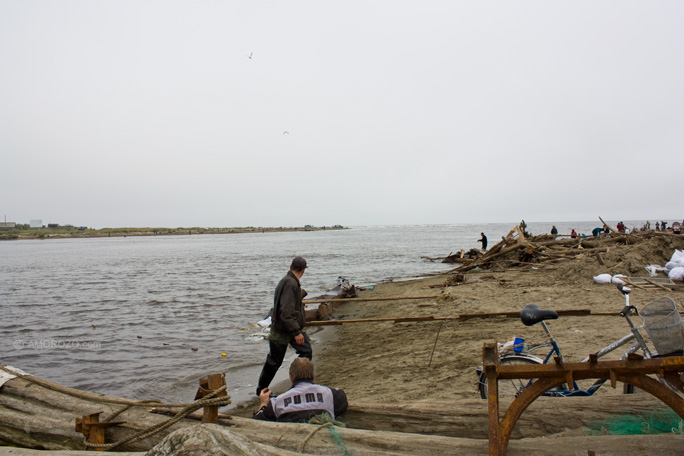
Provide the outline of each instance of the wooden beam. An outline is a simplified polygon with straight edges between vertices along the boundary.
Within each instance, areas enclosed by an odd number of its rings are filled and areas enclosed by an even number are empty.
[[[443,295],[427,295],[425,296],[401,296],[385,297],[363,298],[325,298],[305,300],[301,301],[305,304],[321,303],[334,302],[360,302],[365,301],[369,302],[380,301],[408,300],[417,299],[433,299],[441,297]]]
[[[471,319],[494,318],[500,317],[507,318],[520,318],[520,311],[513,312],[488,313],[468,314],[462,314],[454,316],[439,317],[431,316],[399,317],[370,318],[362,319],[338,320],[313,321],[307,322],[307,326],[318,326],[339,325],[347,323],[366,323],[393,322],[397,323],[404,322],[429,321],[469,320]],[[593,315],[589,309],[572,309],[570,310],[561,310],[557,311],[559,316],[584,316]],[[617,313],[606,314],[614,317]]]
[[[608,227],[612,234],[613,233],[618,233],[618,230],[617,230],[611,226],[609,226],[599,215],[599,220],[607,227]]]

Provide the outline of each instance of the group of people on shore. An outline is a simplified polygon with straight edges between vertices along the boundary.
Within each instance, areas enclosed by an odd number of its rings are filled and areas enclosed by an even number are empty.
[[[277,285],[274,296],[274,304],[271,313],[271,326],[269,334],[269,352],[259,378],[256,393],[260,401],[260,409],[253,415],[253,419],[284,422],[307,422],[312,418],[327,412],[333,420],[346,410],[348,404],[346,395],[343,391],[314,383],[315,371],[312,361],[313,352],[310,339],[303,329],[305,325],[305,310],[303,299],[307,293],[301,287],[300,281],[307,267],[307,261],[298,255],[292,261],[288,272]],[[294,348],[298,356],[290,365],[289,378],[292,385],[289,390],[276,396],[270,391],[269,386],[283,362],[289,344]]]
[[[591,233],[593,237],[597,237],[603,233],[607,234],[615,230],[611,230],[605,223],[603,226],[594,228]],[[628,234],[632,231],[621,221],[616,224],[616,230],[620,233]],[[668,231],[668,222],[664,221],[656,222],[655,227],[655,231]],[[673,222],[670,230],[677,234],[681,234],[681,227],[684,226],[684,221],[681,224],[678,222]],[[583,233],[578,233],[573,227],[570,234],[571,238],[585,238],[588,236]],[[487,238],[484,233],[481,233],[481,237],[477,242],[482,243],[482,250],[487,250]],[[555,237],[559,235],[558,230],[554,224],[550,230],[550,234]],[[641,229],[641,231],[651,230],[651,224],[648,220]],[[524,219],[520,225],[523,230],[526,226]],[[639,231],[639,228],[634,228],[634,231]]]

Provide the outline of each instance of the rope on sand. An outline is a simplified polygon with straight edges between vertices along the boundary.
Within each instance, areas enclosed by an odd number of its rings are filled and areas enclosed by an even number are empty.
[[[156,405],[171,408],[183,408],[177,414],[170,419],[152,426],[118,442],[107,444],[94,444],[89,442],[84,438],[83,442],[86,447],[99,448],[110,450],[121,445],[136,442],[152,436],[180,421],[198,409],[208,406],[221,406],[231,404],[231,396],[219,397],[214,397],[227,389],[226,385],[211,392],[201,399],[191,403],[165,404],[155,399],[138,401],[104,397],[98,394],[81,391],[69,388],[10,369],[4,365],[0,365],[1,370],[46,388],[81,399],[106,404],[119,404],[124,406],[107,418],[104,422],[110,422],[116,417],[131,407]]]
[[[189,404],[174,416],[168,420],[141,431],[125,439],[118,442],[107,444],[93,444],[89,442],[84,438],[84,443],[87,447],[102,448],[110,450],[121,445],[136,442],[152,436],[171,426],[184,418],[196,410],[206,406],[217,405],[226,405],[231,402],[229,397],[213,397],[228,388],[224,385],[203,398],[193,403]]]
[[[338,447],[342,450],[344,456],[354,456],[346,447],[339,433],[335,430],[334,426],[344,427],[345,426],[343,422],[335,420],[327,413],[322,414],[314,417],[308,422],[311,424],[317,424],[317,426],[309,433],[300,446],[299,453],[303,453],[305,446],[309,439],[313,437],[318,431],[324,428],[328,428],[329,431]]]

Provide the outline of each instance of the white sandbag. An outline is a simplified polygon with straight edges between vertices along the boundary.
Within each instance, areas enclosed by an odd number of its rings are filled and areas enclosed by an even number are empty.
[[[684,262],[684,251],[681,251],[677,249],[675,249],[675,251],[672,256],[670,260],[670,261],[674,262],[678,262],[680,263]]]
[[[680,264],[682,263],[670,261],[667,264],[666,262],[665,269],[666,271],[670,271],[675,268],[684,266],[684,265]]]
[[[612,283],[617,284],[623,284],[625,283],[621,278],[626,276],[622,274],[617,274],[612,277]]]
[[[595,283],[600,284],[610,284],[612,281],[612,276],[609,274],[600,274],[598,275],[593,277]]]
[[[684,267],[680,266],[673,269],[668,273],[668,277],[673,280],[684,280]]]

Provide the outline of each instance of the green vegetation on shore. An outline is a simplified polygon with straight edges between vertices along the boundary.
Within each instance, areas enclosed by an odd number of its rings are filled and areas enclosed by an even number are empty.
[[[340,225],[316,227],[309,225],[302,227],[244,227],[222,228],[189,227],[169,228],[126,228],[128,227],[93,229],[68,225],[51,228],[29,229],[27,225],[17,225],[16,229],[0,231],[0,240],[33,239],[75,238],[110,237],[141,236],[180,235],[213,234],[256,233],[279,232],[306,231],[335,230],[345,229]]]

